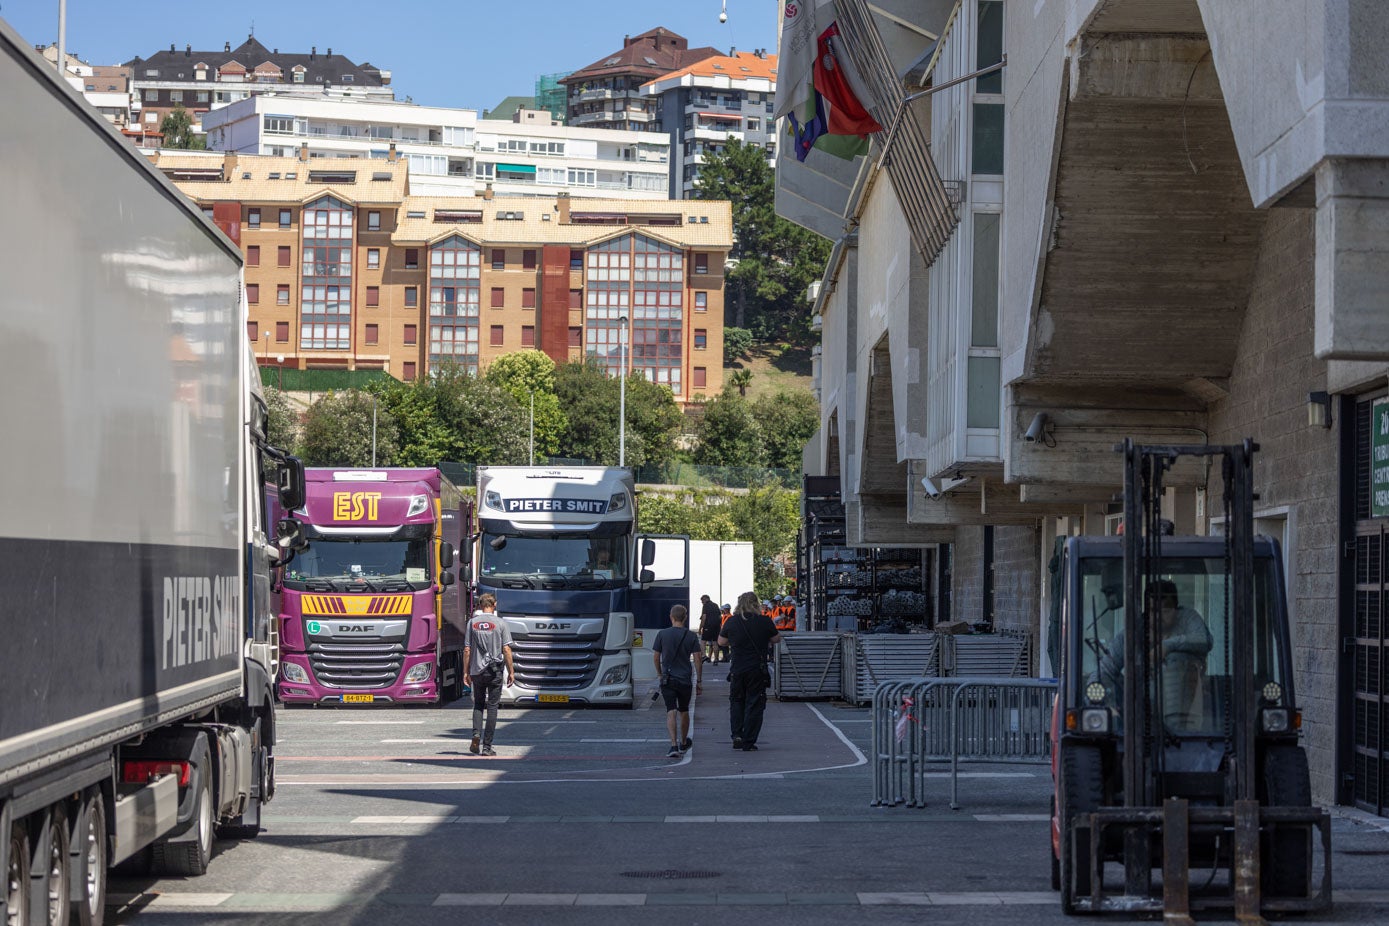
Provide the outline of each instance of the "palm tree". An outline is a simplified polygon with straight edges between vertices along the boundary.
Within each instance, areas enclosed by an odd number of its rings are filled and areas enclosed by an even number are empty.
[[[729,378],[729,383],[738,388],[741,397],[746,397],[748,387],[752,379],[753,375],[751,371],[745,368],[734,371]]]

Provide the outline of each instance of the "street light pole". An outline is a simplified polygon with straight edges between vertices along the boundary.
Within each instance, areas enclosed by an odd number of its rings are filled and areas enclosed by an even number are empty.
[[[627,332],[629,321],[628,316],[624,315],[619,318],[620,367],[619,371],[620,381],[619,438],[619,467],[625,466],[625,399],[627,371],[626,351],[627,347]]]
[[[372,428],[372,468],[376,468],[377,458],[377,398],[373,393],[372,397],[373,405]]]
[[[534,392],[532,389],[529,394],[530,398],[529,442],[529,466],[534,467]]]
[[[268,366],[268,346],[270,342],[270,332],[268,328],[262,332],[262,338],[264,343],[263,358],[262,366]]]

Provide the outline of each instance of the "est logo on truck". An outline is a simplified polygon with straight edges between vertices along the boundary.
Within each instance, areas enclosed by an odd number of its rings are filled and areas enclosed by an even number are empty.
[[[370,492],[357,491],[353,492],[333,492],[333,520],[338,521],[356,521],[367,520],[374,521],[378,519],[379,502],[382,496],[381,492]]]

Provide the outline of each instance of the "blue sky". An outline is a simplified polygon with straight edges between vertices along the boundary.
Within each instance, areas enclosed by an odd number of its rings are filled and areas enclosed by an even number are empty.
[[[531,95],[537,74],[576,70],[621,47],[623,36],[663,26],[685,36],[693,46],[777,49],[778,0],[727,0],[728,23],[718,23],[722,0],[503,0],[497,3],[472,0],[337,0],[333,3],[255,0],[231,4],[163,0],[67,0],[67,50],[94,64],[114,64],[170,46],[215,49],[244,41],[254,20],[255,36],[267,47],[306,52],[313,45],[392,71],[396,95],[426,105],[490,109],[508,95]],[[0,0],[0,16],[31,44],[47,44],[57,40],[58,0]]]

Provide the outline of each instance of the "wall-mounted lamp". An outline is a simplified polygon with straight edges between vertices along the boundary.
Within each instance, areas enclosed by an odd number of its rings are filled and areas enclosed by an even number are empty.
[[[1329,429],[1333,426],[1332,411],[1332,397],[1327,391],[1314,391],[1309,393],[1307,403],[1308,426],[1318,426]]]
[[[1046,412],[1039,412],[1034,415],[1024,435],[1024,439],[1029,443],[1042,442],[1045,446],[1054,447],[1055,442],[1052,436],[1055,425]]]

